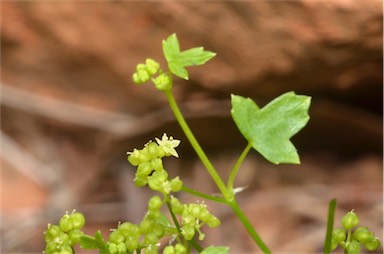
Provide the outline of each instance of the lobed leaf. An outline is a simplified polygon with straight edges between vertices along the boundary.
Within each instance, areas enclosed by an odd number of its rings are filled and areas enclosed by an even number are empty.
[[[265,158],[274,164],[285,163],[299,164],[300,160],[295,147],[291,142],[290,138],[303,128],[307,123],[309,119],[308,111],[311,98],[307,96],[297,95],[293,92],[289,92],[280,96],[272,101],[264,107],[261,110],[256,103],[250,99],[235,95],[232,95],[232,107],[231,114],[242,135],[251,143],[252,147],[260,153]]]
[[[169,70],[175,75],[181,78],[188,80],[188,72],[184,67],[190,66],[201,65],[208,61],[217,54],[209,51],[204,51],[204,48],[202,47],[191,48],[191,49],[181,52],[180,49],[179,42],[177,38],[176,34],[172,34],[165,40],[163,40],[162,44],[163,52],[168,64]]]
[[[95,233],[95,237],[92,237],[87,235],[80,237],[80,244],[81,248],[86,249],[99,249],[99,253],[108,253],[107,243],[105,241],[100,231],[100,230]]]

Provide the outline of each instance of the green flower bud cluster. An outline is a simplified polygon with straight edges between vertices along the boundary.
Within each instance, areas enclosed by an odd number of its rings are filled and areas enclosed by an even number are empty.
[[[359,224],[359,218],[356,213],[352,210],[342,217],[341,222],[343,228],[338,228],[333,231],[332,235],[331,250],[336,249],[339,245],[343,247],[347,254],[355,254],[360,253],[362,244],[365,248],[370,251],[376,250],[381,244],[380,240],[375,236],[373,232],[369,231],[367,227],[359,227],[353,231],[352,229]]]
[[[132,252],[138,248],[139,248],[140,229],[138,225],[129,222],[125,222],[120,224],[117,229],[113,230],[110,234],[108,238],[108,244],[107,242],[108,249],[111,254],[122,253]]]
[[[149,58],[145,60],[145,63],[141,63],[136,66],[136,71],[133,75],[132,78],[135,83],[139,85],[140,85],[149,81],[150,79],[154,83],[156,88],[162,91],[170,90],[172,86],[171,78],[168,74],[163,72],[160,68],[160,64],[152,59]],[[157,78],[155,75],[158,74]]]
[[[134,180],[137,186],[144,186],[148,184],[151,189],[155,190],[167,195],[171,192],[178,192],[182,187],[182,181],[177,177],[168,181],[168,174],[163,166],[162,158],[166,156],[171,156],[179,157],[175,149],[180,144],[180,140],[174,140],[172,136],[168,138],[166,134],[164,134],[161,140],[156,137],[156,143],[151,141],[146,144],[144,148],[140,150],[136,149],[132,152],[128,152],[128,161],[134,166],[138,166]]]
[[[125,222],[121,224],[115,229],[111,233],[109,236],[109,240],[107,244],[109,253],[114,254],[133,253],[135,250],[144,249],[146,253],[158,253],[158,243],[160,239],[166,235],[175,234],[175,229],[167,226],[161,222],[160,215],[161,217],[161,208],[164,203],[159,196],[153,196],[149,201],[147,214],[139,224],[133,224],[129,222]]]
[[[134,73],[132,77],[134,82],[137,84],[142,84],[150,80],[154,74],[155,75],[160,69],[160,64],[152,59],[148,58],[145,61],[145,63],[141,63],[136,66],[136,72]]]
[[[220,225],[221,224],[220,220],[209,212],[206,205],[204,203],[194,204],[182,204],[176,197],[171,197],[171,201],[170,201],[173,213],[181,215],[181,233],[186,240],[191,240],[195,235],[197,231],[198,235],[198,239],[203,240],[206,236],[201,232],[200,228],[205,224],[212,228]]]
[[[48,224],[48,229],[44,232],[44,236],[46,244],[45,253],[48,254],[52,253],[57,254],[68,254],[73,253],[73,247],[75,244],[80,242],[80,237],[84,235],[84,234],[81,230],[85,223],[85,219],[84,215],[78,212],[73,211],[71,214],[66,213],[60,220],[59,225]]]
[[[179,243],[178,243],[174,246],[170,245],[165,247],[163,251],[163,254],[186,254],[187,252],[187,251],[186,247]]]

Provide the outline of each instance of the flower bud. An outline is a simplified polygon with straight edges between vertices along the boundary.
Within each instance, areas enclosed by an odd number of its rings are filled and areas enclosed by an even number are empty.
[[[69,245],[64,244],[64,245],[61,246],[60,251],[59,253],[62,254],[70,254],[74,253],[72,247]]]
[[[165,233],[165,229],[163,225],[159,223],[156,223],[154,227],[153,231],[157,237],[158,239],[159,237],[159,239],[163,237]]]
[[[160,64],[152,59],[148,58],[149,59],[146,59],[145,63],[147,72],[152,76],[152,75],[156,74],[160,67]]]
[[[126,253],[127,251],[125,243],[121,242],[118,244],[117,245],[117,249],[118,253]]]
[[[108,245],[108,249],[110,254],[114,254],[118,253],[117,248],[117,244],[115,243],[109,243]]]
[[[152,230],[154,226],[154,222],[153,221],[148,219],[145,219],[141,221],[140,225],[140,229],[141,233],[146,234],[150,233]]]
[[[356,213],[353,210],[349,212],[343,217],[342,218],[341,222],[344,228],[348,230],[351,229],[356,226],[359,222],[359,218]]]
[[[334,229],[334,231],[332,233],[332,240],[336,242],[337,243],[339,243],[345,240],[346,236],[345,230],[341,228],[337,228],[339,229]]]
[[[193,227],[188,226],[184,226],[183,228],[182,226],[181,232],[185,239],[185,240],[189,241],[190,240],[194,237],[195,233],[195,231]]]
[[[175,178],[170,181],[170,189],[171,187],[172,192],[176,192],[180,191],[183,185],[183,182],[178,178],[180,177],[177,177]]]
[[[157,191],[163,192],[164,186],[164,185],[166,182],[161,179],[154,177],[154,174],[151,175],[153,176],[148,177],[148,184],[151,189]]]
[[[85,218],[83,214],[78,212],[75,212],[70,215],[70,219],[72,223],[74,229],[81,229],[85,224]]]
[[[123,235],[124,234],[121,234],[119,230],[115,230],[111,232],[109,236],[109,242],[111,242],[117,244],[118,244],[125,241],[125,239]]]
[[[58,243],[54,241],[50,241],[52,242],[48,242],[46,245],[45,249],[45,253],[50,254],[48,253],[53,253],[58,252],[59,248],[59,243]]]
[[[139,74],[135,72],[132,76],[132,81],[133,79],[134,83],[138,85],[141,84],[141,81],[138,75]]]
[[[139,83],[137,84],[140,84],[144,83],[150,80],[150,76],[146,70],[141,70],[137,72],[137,76],[139,81],[141,82]]]
[[[154,83],[156,88],[159,90],[163,91],[167,91],[171,89],[172,87],[171,81],[168,75],[164,73],[160,74],[160,75],[153,79],[153,83]]]
[[[163,254],[175,254],[175,250],[174,246],[166,246],[163,250]]]
[[[360,243],[358,241],[354,240],[352,240],[348,245],[346,249],[347,251],[347,253],[352,254],[359,254],[361,249]]]
[[[199,218],[200,218],[200,214],[202,210],[202,207],[200,205],[196,205],[191,208],[191,213],[194,217]]]
[[[179,214],[183,213],[184,207],[178,199],[172,196],[171,199],[171,205],[173,213],[178,214]]]
[[[151,163],[152,168],[156,171],[159,171],[164,169],[162,161],[160,158],[156,158],[152,160]]]
[[[58,237],[61,231],[60,227],[57,225],[53,225],[49,224],[48,227],[48,229],[44,232],[44,236],[45,240],[47,243],[51,241],[57,237]]]
[[[211,214],[211,218],[207,221],[207,225],[212,228],[219,226],[221,224],[220,220],[216,217],[212,215]]]
[[[331,244],[331,246],[330,250],[332,251],[336,249],[338,246],[340,244],[332,239]]]
[[[146,185],[148,182],[146,178],[141,177],[136,174],[136,175],[134,180],[137,187],[141,187]]]
[[[138,157],[140,161],[140,163],[144,162],[148,162],[148,161],[152,160],[152,156],[150,155],[148,150],[146,146],[145,148],[139,151],[140,153],[139,152],[139,157]]]
[[[355,239],[362,243],[365,243],[375,238],[373,233],[369,231],[367,227],[358,227],[353,233],[353,237],[354,235]]]
[[[158,144],[154,142],[151,142],[146,145],[146,149],[148,149],[148,152],[151,156],[151,158],[155,158],[160,157],[159,154],[160,149]]]
[[[375,250],[379,247],[381,243],[379,239],[376,237],[375,237],[369,241],[365,243],[364,242],[364,246],[367,250],[371,251]]]
[[[144,243],[147,244],[155,244],[157,243],[159,239],[154,232],[148,232],[144,237]],[[146,251],[145,253],[147,253]]]
[[[184,216],[182,216],[182,221],[183,225],[187,225],[191,227],[194,227],[196,224],[196,218],[192,215],[188,214]]]
[[[127,249],[132,252],[138,248],[139,244],[139,242],[137,238],[129,236],[126,241],[125,244]]]
[[[130,165],[137,166],[141,163],[139,155],[140,155],[139,149],[138,151],[136,148],[132,151],[134,152],[128,152],[128,161],[132,164]]]
[[[141,177],[145,178],[146,177],[153,171],[153,166],[152,168],[151,162],[143,162],[138,165],[137,172],[136,174]]]
[[[156,210],[160,209],[163,204],[163,203],[160,197],[158,196],[153,196],[149,201],[148,205],[148,209],[151,210]]]
[[[73,229],[73,225],[69,215],[67,214],[66,214],[62,217],[61,218],[59,222],[59,225],[60,229],[64,232],[68,232]]]
[[[72,241],[68,234],[64,232],[60,232],[59,237],[57,238],[59,243],[63,244],[72,245]]]
[[[179,243],[178,242],[175,246],[175,254],[186,254],[187,252],[186,247],[183,245]]]

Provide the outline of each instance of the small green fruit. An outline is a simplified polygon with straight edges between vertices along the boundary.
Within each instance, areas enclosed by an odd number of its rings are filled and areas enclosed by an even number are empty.
[[[356,226],[359,222],[359,218],[356,213],[353,210],[349,212],[343,217],[342,218],[341,222],[344,228],[344,229],[348,230],[351,229]]]

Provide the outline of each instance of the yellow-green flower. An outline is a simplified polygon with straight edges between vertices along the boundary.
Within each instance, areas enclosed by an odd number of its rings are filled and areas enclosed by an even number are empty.
[[[181,141],[179,140],[173,139],[172,135],[168,138],[166,134],[164,133],[161,140],[157,138],[156,137],[156,141],[160,147],[162,147],[166,154],[168,155],[172,155],[178,158],[178,154],[174,148],[175,148],[179,145]]]

